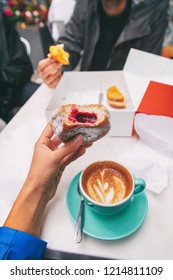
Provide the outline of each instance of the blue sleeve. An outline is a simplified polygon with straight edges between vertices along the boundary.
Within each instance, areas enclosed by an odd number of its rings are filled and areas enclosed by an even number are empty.
[[[36,237],[26,233],[6,227],[0,227],[0,259],[3,260],[37,260],[42,259],[47,243],[44,241]]]

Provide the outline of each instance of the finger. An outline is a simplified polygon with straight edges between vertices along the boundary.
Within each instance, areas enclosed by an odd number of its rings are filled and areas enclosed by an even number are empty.
[[[90,148],[93,144],[94,143],[91,143],[83,146],[86,148]]]
[[[84,148],[83,146],[79,148],[76,152],[72,153],[64,158],[61,164],[60,170],[62,171],[60,172],[63,172],[66,166],[70,164],[70,163],[74,161],[83,155],[86,151],[85,146]]]
[[[59,77],[54,77],[56,78],[51,81],[50,80],[47,82],[45,82],[49,88],[53,89],[56,88],[56,87],[60,80],[62,76],[61,74],[59,75],[57,76]]]
[[[54,62],[51,58],[44,58],[46,59],[42,59],[38,64],[38,68],[37,66],[38,70],[38,71],[42,71],[49,65]]]
[[[51,123],[49,122],[46,126],[39,138],[39,140],[44,141],[42,140],[46,139],[50,140],[54,133],[53,127]]]
[[[64,65],[62,63],[48,55],[48,59],[49,57],[52,61],[53,62],[54,62],[60,66],[58,67],[62,67]]]
[[[61,64],[60,63],[51,58],[47,58],[42,60],[38,63],[38,67],[37,68],[39,72],[41,72],[45,70],[46,68],[52,64],[55,64],[56,63],[60,68]]]
[[[54,135],[51,140],[51,149],[54,150],[58,148],[58,146],[63,142],[55,135]]]
[[[57,72],[56,74],[47,76],[46,78],[42,78],[43,82],[50,88],[55,88],[57,85],[62,76],[62,74],[60,71],[59,73]]]
[[[64,159],[65,157],[78,150],[79,148],[82,144],[84,139],[82,135],[78,135],[75,137],[60,148],[54,152],[55,156],[56,156],[58,161],[60,161]]]
[[[59,67],[59,65],[55,62],[49,65],[41,72],[40,71],[40,76],[44,81],[47,77],[51,76],[56,75],[61,73],[61,67]]]
[[[70,164],[70,163],[74,161],[78,158],[82,156],[84,154],[85,154],[86,151],[85,146],[84,148],[83,146],[79,148],[76,152],[71,154],[65,158],[64,158],[63,162],[65,165],[66,166]]]
[[[61,77],[61,72],[57,71],[59,72],[56,72],[56,73],[52,75],[53,74],[43,77],[43,80],[45,83],[50,85],[51,84],[55,81],[58,81]]]

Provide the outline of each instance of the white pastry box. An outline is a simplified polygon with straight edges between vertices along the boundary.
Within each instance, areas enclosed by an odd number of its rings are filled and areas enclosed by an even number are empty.
[[[99,102],[100,93],[103,93],[103,98],[101,103],[107,107],[110,113],[111,119],[111,129],[109,135],[112,136],[130,136],[131,134],[133,120],[135,109],[128,90],[123,71],[114,71],[109,72],[103,71],[105,72],[65,72],[59,84],[55,90],[54,94],[47,108],[46,113],[48,120],[51,118],[52,111],[58,106],[64,104],[68,104],[73,103],[82,105],[91,103],[95,104]],[[126,100],[126,108],[122,109],[115,109],[109,106],[107,102],[106,96],[106,92],[109,87],[115,84],[124,95]]]
[[[158,81],[162,81],[165,77],[170,83],[171,71],[173,72],[173,65],[169,62],[173,62],[168,59],[137,50],[131,49],[125,65],[123,71],[112,71],[90,72],[65,72],[60,82],[54,91],[52,98],[46,109],[46,117],[48,121],[51,119],[51,115],[55,108],[63,104],[71,104],[73,103],[82,105],[99,103],[99,96],[102,91],[103,95],[103,98],[101,103],[107,107],[110,113],[111,119],[111,129],[108,135],[110,136],[129,137],[132,135],[133,123],[135,113],[145,92],[150,81],[155,79]],[[118,87],[118,89],[124,94],[126,101],[126,107],[122,109],[116,109],[109,106],[107,101],[106,94],[107,89],[114,85]]]

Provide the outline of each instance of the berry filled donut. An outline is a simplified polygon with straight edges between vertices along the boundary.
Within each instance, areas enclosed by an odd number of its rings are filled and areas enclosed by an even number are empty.
[[[94,104],[86,105],[82,106],[74,104],[66,104],[68,105],[63,105],[57,108],[54,112],[52,116],[52,122],[55,133],[64,143],[68,141],[78,134],[83,135],[84,139],[83,145],[93,142],[101,138],[107,134],[110,129],[110,119],[109,112],[106,107],[100,104]]]

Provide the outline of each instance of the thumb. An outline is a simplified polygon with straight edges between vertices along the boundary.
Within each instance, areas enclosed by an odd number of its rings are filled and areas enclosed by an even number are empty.
[[[69,155],[73,152],[77,151],[82,144],[84,140],[83,136],[81,135],[77,135],[76,137],[69,141],[63,146],[57,150],[55,151],[57,155],[58,160],[62,161],[65,157]]]

